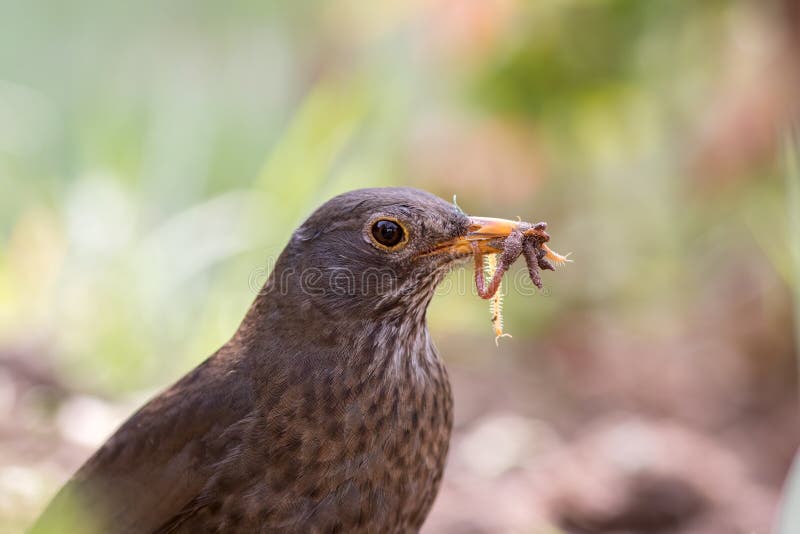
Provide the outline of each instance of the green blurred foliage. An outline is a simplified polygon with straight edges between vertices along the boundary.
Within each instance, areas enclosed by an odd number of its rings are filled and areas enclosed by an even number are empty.
[[[539,120],[548,117],[562,117],[583,101],[596,99],[600,94],[623,100],[629,95],[623,88],[637,89],[636,84],[646,86],[663,81],[665,72],[672,71],[681,59],[681,48],[690,53],[690,60],[697,60],[696,48],[686,49],[687,41],[696,41],[697,37],[691,34],[700,31],[707,37],[709,31],[715,32],[721,21],[719,16],[727,2],[642,2],[634,0],[616,0],[604,2],[561,2],[556,9],[552,3],[531,3],[516,24],[518,37],[507,50],[500,50],[501,56],[485,65],[486,71],[480,81],[481,92],[492,106],[517,115],[521,113]],[[706,41],[706,52],[713,57],[715,43]],[[665,54],[666,46],[672,50],[673,54]]]

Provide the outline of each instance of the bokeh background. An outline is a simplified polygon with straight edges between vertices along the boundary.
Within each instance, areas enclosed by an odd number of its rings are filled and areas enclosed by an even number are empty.
[[[548,292],[525,296],[510,290],[505,302],[506,330],[515,336],[495,347],[486,304],[469,291],[440,291],[429,311],[429,327],[450,369],[456,400],[456,430],[442,490],[425,532],[660,532],[705,533],[767,532],[799,437],[796,372],[800,205],[800,174],[784,134],[800,98],[800,10],[794,0],[404,0],[103,2],[99,0],[0,0],[0,531],[20,532],[73,471],[134,408],[215,351],[236,329],[267,270],[294,228],[313,208],[338,192],[365,186],[412,185],[452,199],[470,214],[549,221],[554,249],[573,253],[575,264],[544,276]]]

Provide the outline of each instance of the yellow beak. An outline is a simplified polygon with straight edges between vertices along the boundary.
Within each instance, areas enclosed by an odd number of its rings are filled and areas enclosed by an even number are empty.
[[[471,217],[467,235],[443,242],[425,255],[443,253],[473,253],[473,243],[477,243],[480,253],[487,254],[502,252],[503,248],[503,240],[523,223],[519,221],[514,221],[505,219],[485,217]],[[549,241],[549,235],[542,229],[527,225],[526,234],[532,234],[540,236],[543,242]]]

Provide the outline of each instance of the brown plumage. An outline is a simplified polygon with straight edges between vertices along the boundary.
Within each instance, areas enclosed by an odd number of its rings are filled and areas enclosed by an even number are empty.
[[[472,255],[471,243],[497,251],[490,241],[508,236],[516,223],[494,220],[489,224],[467,217],[458,208],[430,194],[412,188],[363,189],[338,196],[319,208],[294,234],[234,337],[211,357],[138,411],[84,464],[51,503],[32,530],[36,532],[406,532],[418,530],[429,511],[441,481],[452,424],[452,398],[447,374],[425,327],[425,312],[436,286],[456,261]]]

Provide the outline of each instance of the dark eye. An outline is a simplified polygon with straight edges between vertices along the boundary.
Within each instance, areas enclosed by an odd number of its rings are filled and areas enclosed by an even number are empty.
[[[385,220],[376,221],[372,227],[372,234],[377,243],[387,247],[392,247],[396,246],[402,242],[404,238],[404,231],[401,225],[394,221],[383,219]]]

